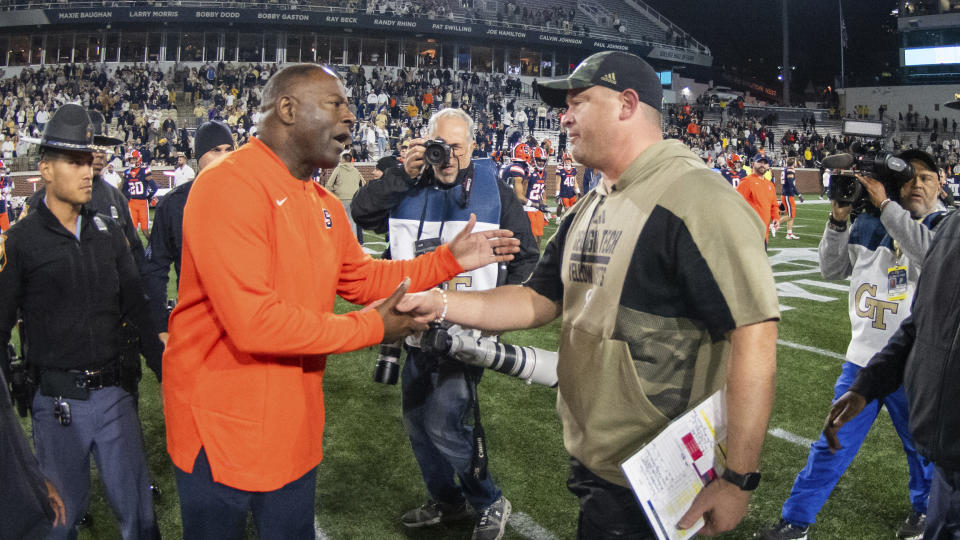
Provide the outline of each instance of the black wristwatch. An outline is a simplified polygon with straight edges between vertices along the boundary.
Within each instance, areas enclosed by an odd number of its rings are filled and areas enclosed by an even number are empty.
[[[843,221],[837,220],[830,213],[828,221],[828,227],[832,230],[836,232],[843,232],[847,230],[848,225],[847,221]]]
[[[753,472],[745,474],[739,474],[728,468],[722,473],[721,477],[728,482],[736,486],[743,491],[753,491],[758,487],[761,477],[760,472]]]

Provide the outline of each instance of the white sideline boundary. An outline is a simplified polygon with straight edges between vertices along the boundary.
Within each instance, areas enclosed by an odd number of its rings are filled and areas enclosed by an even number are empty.
[[[779,428],[775,428],[768,431],[769,435],[806,448],[813,444],[816,441],[789,432]]]
[[[777,339],[777,344],[790,348],[814,353],[823,356],[839,360],[845,360],[845,356],[841,354],[828,350],[792,342],[781,339]]]
[[[554,534],[537,523],[528,515],[522,512],[513,512],[508,519],[508,525],[514,529],[520,535],[530,540],[558,540]]]
[[[324,531],[320,527],[318,518],[315,514],[314,526],[315,534],[315,540],[329,540],[329,538]]]
[[[769,429],[767,433],[772,436],[802,447],[808,447],[816,441],[789,432],[780,428]],[[778,339],[777,344],[787,347],[814,353],[831,358],[841,360],[845,360],[844,356],[838,353],[831,351]]]

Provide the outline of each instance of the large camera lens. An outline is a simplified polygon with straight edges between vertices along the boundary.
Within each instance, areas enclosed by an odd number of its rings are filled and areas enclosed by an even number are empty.
[[[450,151],[449,146],[440,141],[430,141],[425,145],[424,156],[424,160],[431,165],[443,166],[449,161],[450,155]]]
[[[837,174],[830,177],[829,191],[831,199],[844,204],[852,204],[866,194],[860,181],[853,174]]]
[[[379,352],[373,376],[373,380],[378,383],[393,385],[397,383],[399,377],[399,373],[401,348],[399,343],[380,344]]]

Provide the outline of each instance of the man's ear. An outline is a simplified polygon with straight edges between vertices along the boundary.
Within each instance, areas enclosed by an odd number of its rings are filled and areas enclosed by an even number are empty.
[[[619,120],[626,120],[639,113],[640,103],[639,97],[635,90],[631,89],[627,89],[619,94],[620,107]]]
[[[41,177],[45,183],[48,182],[51,177],[52,169],[52,162],[45,159],[38,162],[38,169],[40,173]]]
[[[277,117],[283,124],[290,125],[295,122],[296,115],[299,102],[295,97],[289,96],[283,96],[278,99],[275,108],[275,113]]]

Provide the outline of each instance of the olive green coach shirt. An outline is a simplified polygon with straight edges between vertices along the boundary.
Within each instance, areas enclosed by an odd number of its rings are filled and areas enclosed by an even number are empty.
[[[559,388],[557,408],[563,424],[565,449],[600,477],[619,485],[628,486],[618,465],[649,440],[671,420],[725,385],[730,332],[738,327],[779,318],[776,287],[764,247],[764,227],[754,211],[724,179],[678,141],[669,139],[652,145],[630,165],[610,191],[602,183],[584,197],[564,219],[526,285],[553,301],[562,301],[562,327],[558,366]]]

